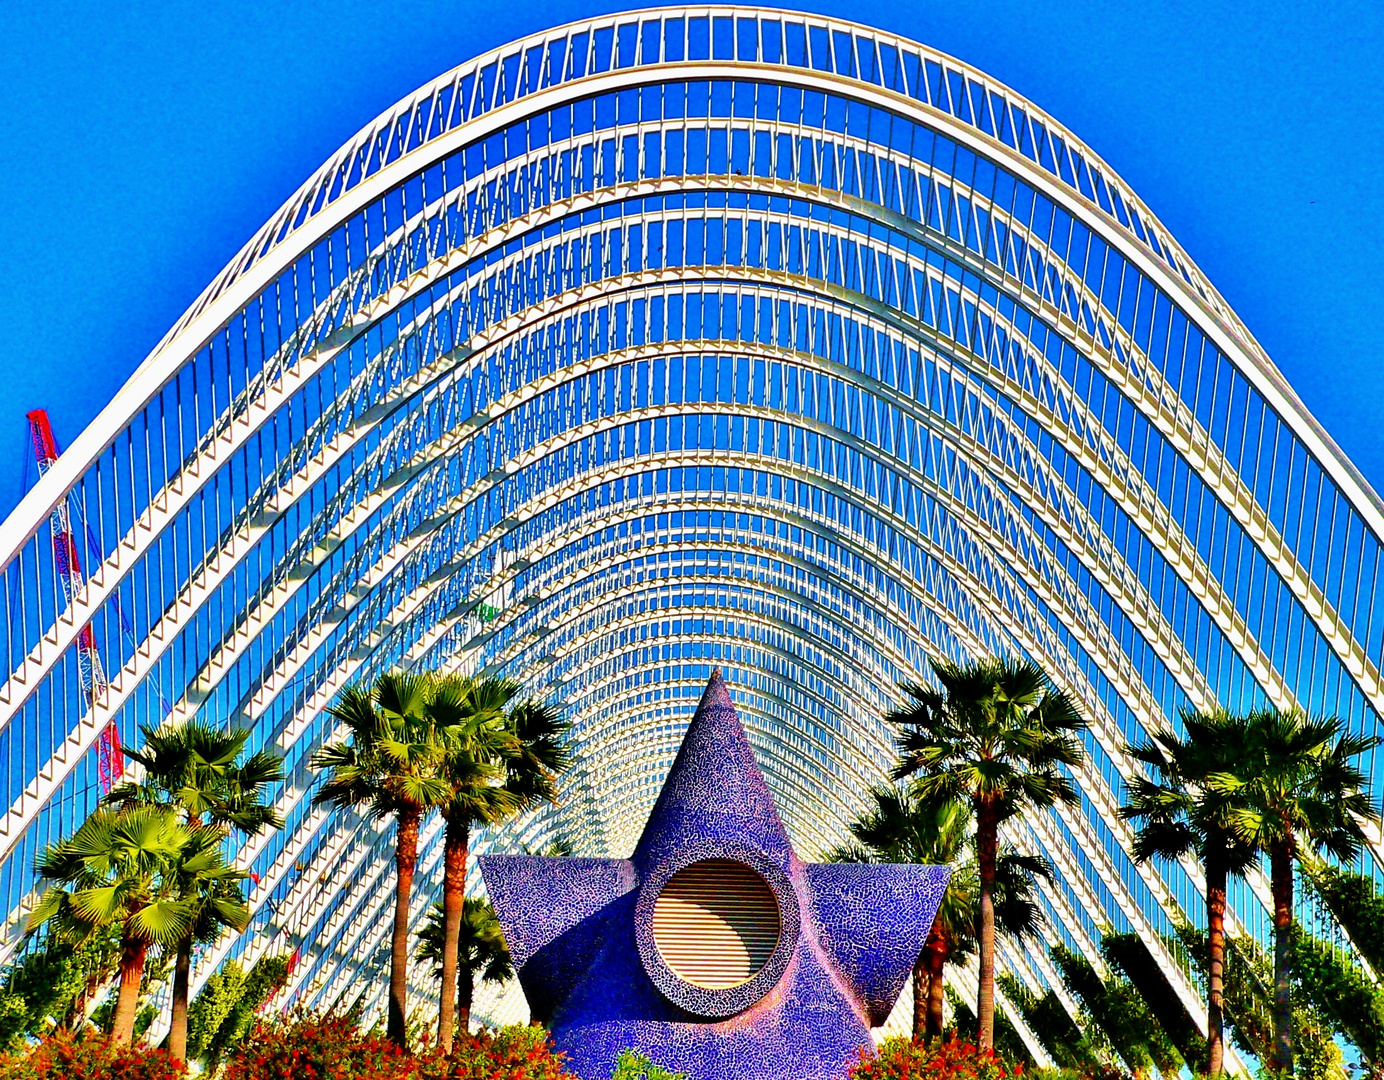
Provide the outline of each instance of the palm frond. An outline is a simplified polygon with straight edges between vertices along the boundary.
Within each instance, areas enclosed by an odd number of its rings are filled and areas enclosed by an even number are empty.
[[[137,938],[153,944],[172,946],[179,942],[186,934],[192,923],[193,909],[190,903],[184,900],[156,899],[135,910],[124,922],[125,930]]]
[[[1086,724],[1074,699],[1053,684],[1033,661],[991,657],[966,662],[935,658],[930,667],[937,686],[909,683],[901,685],[907,704],[886,714],[886,721],[900,728],[898,761],[892,773],[894,779],[915,778],[916,792],[925,796],[992,800],[1005,805],[1012,814],[1027,806],[1043,807],[1076,799],[1075,789],[1061,770],[1077,767],[1085,757],[1077,737]]]
[[[1231,808],[1228,819],[1231,831],[1239,842],[1258,853],[1283,847],[1292,852],[1300,842],[1344,861],[1356,856],[1366,839],[1362,821],[1379,816],[1364,773],[1354,764],[1354,759],[1380,745],[1378,737],[1347,733],[1338,717],[1312,717],[1299,708],[1257,710],[1246,719],[1241,748],[1224,770],[1208,777],[1207,784]]]
[[[821,854],[820,861],[825,862],[856,864],[866,864],[875,863],[880,861],[875,852],[861,844],[842,844],[829,849]]]
[[[478,898],[466,898],[463,903],[458,939],[458,981],[474,982],[477,977],[487,982],[504,982],[513,976],[512,962],[495,911],[489,902]],[[426,921],[418,936],[417,958],[433,963],[434,976],[440,979],[443,953],[445,912],[442,903],[434,903],[430,910]]]

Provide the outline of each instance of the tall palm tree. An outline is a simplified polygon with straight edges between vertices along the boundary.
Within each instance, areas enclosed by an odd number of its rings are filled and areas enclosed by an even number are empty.
[[[181,724],[142,728],[143,743],[139,750],[127,750],[125,755],[142,765],[144,772],[143,780],[129,781],[114,788],[103,801],[116,806],[151,805],[176,806],[191,829],[209,826],[223,839],[233,830],[249,837],[266,828],[282,828],[282,816],[263,800],[264,788],[283,779],[282,759],[264,749],[240,761],[243,749],[252,732],[247,728],[220,730],[196,718]],[[194,943],[207,935],[215,935],[223,925],[239,929],[233,922],[217,923],[216,915],[225,896],[226,882],[214,888],[194,877],[185,880],[203,915],[195,919],[189,932],[176,948],[168,1045],[170,1056],[186,1061],[191,959]]]
[[[386,1034],[399,1049],[406,1049],[406,992],[409,908],[417,860],[420,825],[425,813],[445,802],[451,791],[440,775],[443,742],[429,713],[430,679],[405,673],[385,673],[370,687],[358,685],[345,688],[328,713],[347,730],[347,741],[324,746],[313,755],[312,767],[329,773],[313,802],[346,807],[365,806],[374,816],[396,819],[396,899],[392,934],[390,991]]]
[[[225,830],[215,825],[194,825],[189,828],[190,838],[168,871],[172,895],[188,904],[189,923],[176,944],[173,988],[172,1014],[168,1036],[168,1053],[179,1061],[187,1059],[188,1002],[191,950],[196,943],[213,943],[225,929],[243,931],[251,918],[241,884],[249,877],[246,871],[227,864],[224,855]]]
[[[488,983],[503,983],[514,975],[512,961],[495,911],[488,901],[477,898],[464,899],[459,927],[456,969],[459,974],[455,1012],[458,1026],[463,1032],[468,1031],[476,978]],[[436,974],[441,978],[446,946],[446,914],[441,903],[433,905],[426,924],[419,934],[418,958],[434,961]]]
[[[263,749],[241,761],[241,756],[252,731],[248,728],[219,729],[197,718],[181,724],[142,728],[143,744],[138,750],[125,749],[124,754],[144,767],[143,781],[129,781],[113,788],[103,801],[113,805],[177,805],[193,825],[210,824],[248,836],[267,828],[282,828],[282,817],[262,800],[265,788],[283,779],[282,759]]]
[[[1258,854],[1268,855],[1274,908],[1274,1058],[1270,1067],[1289,1074],[1293,1070],[1292,943],[1295,863],[1302,845],[1317,853],[1326,852],[1345,863],[1356,856],[1365,840],[1362,821],[1378,814],[1366,787],[1366,779],[1353,760],[1380,744],[1379,737],[1347,734],[1339,718],[1312,718],[1299,708],[1261,710],[1249,715],[1243,740],[1228,769],[1208,776],[1207,785],[1229,802],[1228,821],[1237,839]]]
[[[1132,853],[1137,863],[1160,857],[1175,860],[1191,854],[1198,858],[1205,870],[1208,941],[1208,977],[1207,1076],[1216,1077],[1224,1068],[1224,1028],[1225,916],[1229,876],[1242,876],[1254,862],[1254,851],[1238,840],[1231,828],[1227,798],[1206,784],[1209,777],[1230,769],[1245,740],[1246,721],[1220,708],[1199,712],[1185,710],[1180,714],[1185,736],[1165,731],[1128,750],[1131,755],[1154,771],[1154,778],[1140,776],[1129,782],[1129,797],[1119,816],[1139,824]]]
[[[110,1035],[117,1042],[132,1041],[141,980],[150,945],[172,946],[185,934],[193,916],[193,904],[177,895],[176,872],[194,840],[173,811],[165,807],[137,807],[118,810],[98,808],[72,836],[47,847],[35,863],[38,874],[52,881],[28,920],[30,932],[52,919],[95,936],[118,926],[120,937],[119,986]]]
[[[246,871],[226,863],[223,851],[225,831],[215,825],[200,825],[190,829],[190,839],[171,869],[173,894],[189,904],[189,926],[178,943],[178,958],[195,943],[209,943],[218,939],[224,929],[243,931],[251,920],[241,884],[249,877]],[[175,966],[173,1015],[176,1027],[169,1027],[169,1053],[181,1060],[186,1060],[187,1026],[187,978],[179,979]],[[175,1048],[174,1031],[180,1036]]]
[[[570,760],[562,739],[567,729],[553,708],[527,700],[511,705],[519,687],[502,678],[468,679],[448,676],[437,681],[431,701],[431,714],[445,743],[441,774],[449,786],[449,796],[441,807],[445,820],[443,905],[444,917],[438,1039],[443,1051],[450,1051],[454,1030],[466,877],[471,828],[480,825],[494,825],[556,795],[555,777]]]
[[[962,960],[975,952],[978,926],[978,871],[971,840],[973,816],[969,805],[952,799],[928,803],[892,786],[876,786],[869,791],[873,806],[848,827],[858,843],[839,847],[827,854],[828,861],[945,864],[953,866],[952,876],[913,972],[914,1015],[913,1039],[929,1041],[942,1035],[946,963]],[[1017,941],[1039,935],[1041,912],[1032,895],[1035,877],[1051,877],[1051,868],[1041,859],[1005,850],[997,858],[995,896],[997,932]]]
[[[1058,802],[1076,803],[1076,791],[1064,770],[1082,762],[1082,750],[1075,736],[1086,724],[1069,695],[1054,686],[1041,668],[1032,662],[989,658],[959,663],[935,658],[930,665],[941,690],[925,684],[904,684],[909,703],[885,718],[905,729],[899,741],[901,757],[894,779],[913,777],[916,794],[924,800],[955,799],[969,801],[976,816],[977,869],[979,880],[979,987],[977,1013],[977,1040],[983,1049],[994,1046],[995,890],[1000,822],[1029,808],[1044,809]]]
[[[516,742],[505,726],[505,709],[518,687],[500,678],[471,679],[453,676],[437,680],[430,703],[431,714],[445,740],[440,773],[450,789],[441,810],[445,821],[442,919],[439,942],[440,982],[438,1044],[445,1053],[451,1050],[456,1019],[459,937],[462,927],[470,832],[474,824],[497,824],[516,811],[520,800],[504,787],[503,759],[518,753]]]

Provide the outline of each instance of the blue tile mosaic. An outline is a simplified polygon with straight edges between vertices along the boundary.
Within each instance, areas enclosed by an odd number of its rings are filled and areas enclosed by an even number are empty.
[[[870,1040],[870,1028],[885,1022],[925,940],[950,874],[946,867],[802,863],[792,847],[719,671],[713,673],[634,854],[629,861],[486,855],[479,862],[533,1014],[550,1026],[555,1044],[580,1080],[607,1080],[620,1050],[633,1047],[694,1080],[840,1080]],[[780,938],[766,964],[746,981],[722,990],[687,983],[668,967],[653,942],[653,904],[672,875],[689,864],[710,858],[735,859],[761,874],[779,904]]]

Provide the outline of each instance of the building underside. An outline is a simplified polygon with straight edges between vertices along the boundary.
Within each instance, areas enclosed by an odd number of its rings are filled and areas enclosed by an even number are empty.
[[[890,763],[893,738],[881,721],[899,682],[922,677],[929,654],[1032,656],[1079,699],[1091,722],[1079,806],[1015,822],[1009,840],[1054,861],[1045,942],[1001,953],[1004,966],[1035,989],[1057,984],[1045,946],[1061,941],[1097,963],[1102,928],[1141,933],[1197,1022],[1206,1018],[1193,977],[1164,943],[1179,915],[1200,916],[1202,879],[1194,863],[1135,866],[1117,809],[1134,766],[1123,744],[1172,724],[1183,707],[1298,704],[1380,730],[1384,508],[1197,267],[1108,166],[1042,111],[966,64],[880,31],[799,13],[743,8],[667,8],[564,26],[462,64],[379,117],[324,164],[242,250],[0,528],[5,604],[0,864],[13,951],[41,846],[74,829],[100,796],[103,731],[136,744],[139,728],[194,716],[254,728],[252,743],[284,754],[289,780],[273,794],[289,825],[240,849],[255,877],[252,927],[199,957],[194,989],[226,958],[300,949],[289,992],[307,1004],[383,1003],[391,869],[388,827],[312,804],[311,752],[334,735],[325,707],[345,684],[397,667],[505,673],[566,707],[577,757],[557,805],[477,842],[479,850],[541,850],[561,838],[577,855],[628,855],[712,666],[722,667],[799,852],[829,849]],[[1267,887],[1258,876],[1232,891],[1233,925],[1265,938]],[[441,872],[437,822],[425,829],[417,920]],[[523,1001],[513,990],[488,1000],[493,1017],[518,1018]]]

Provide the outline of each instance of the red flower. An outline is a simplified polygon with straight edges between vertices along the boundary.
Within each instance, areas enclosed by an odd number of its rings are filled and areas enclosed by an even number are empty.
[[[415,1055],[404,1054],[376,1034],[361,1032],[355,1022],[342,1017],[295,1011],[285,1018],[258,1024],[244,1051],[228,1063],[224,1080],[573,1080],[562,1066],[561,1056],[553,1052],[542,1029],[526,1027],[457,1036],[452,1055],[444,1055],[425,1043]]]
[[[974,1044],[953,1038],[946,1042],[924,1045],[905,1039],[891,1039],[882,1044],[874,1054],[862,1050],[860,1060],[850,1072],[851,1080],[1008,1080],[1019,1075],[1020,1069],[1008,1065],[992,1050],[980,1051]]]
[[[187,1075],[186,1066],[171,1059],[164,1051],[143,1046],[115,1043],[104,1036],[56,1032],[46,1036],[28,1051],[13,1055],[0,1055],[0,1075],[9,1080],[143,1080],[183,1080]]]

